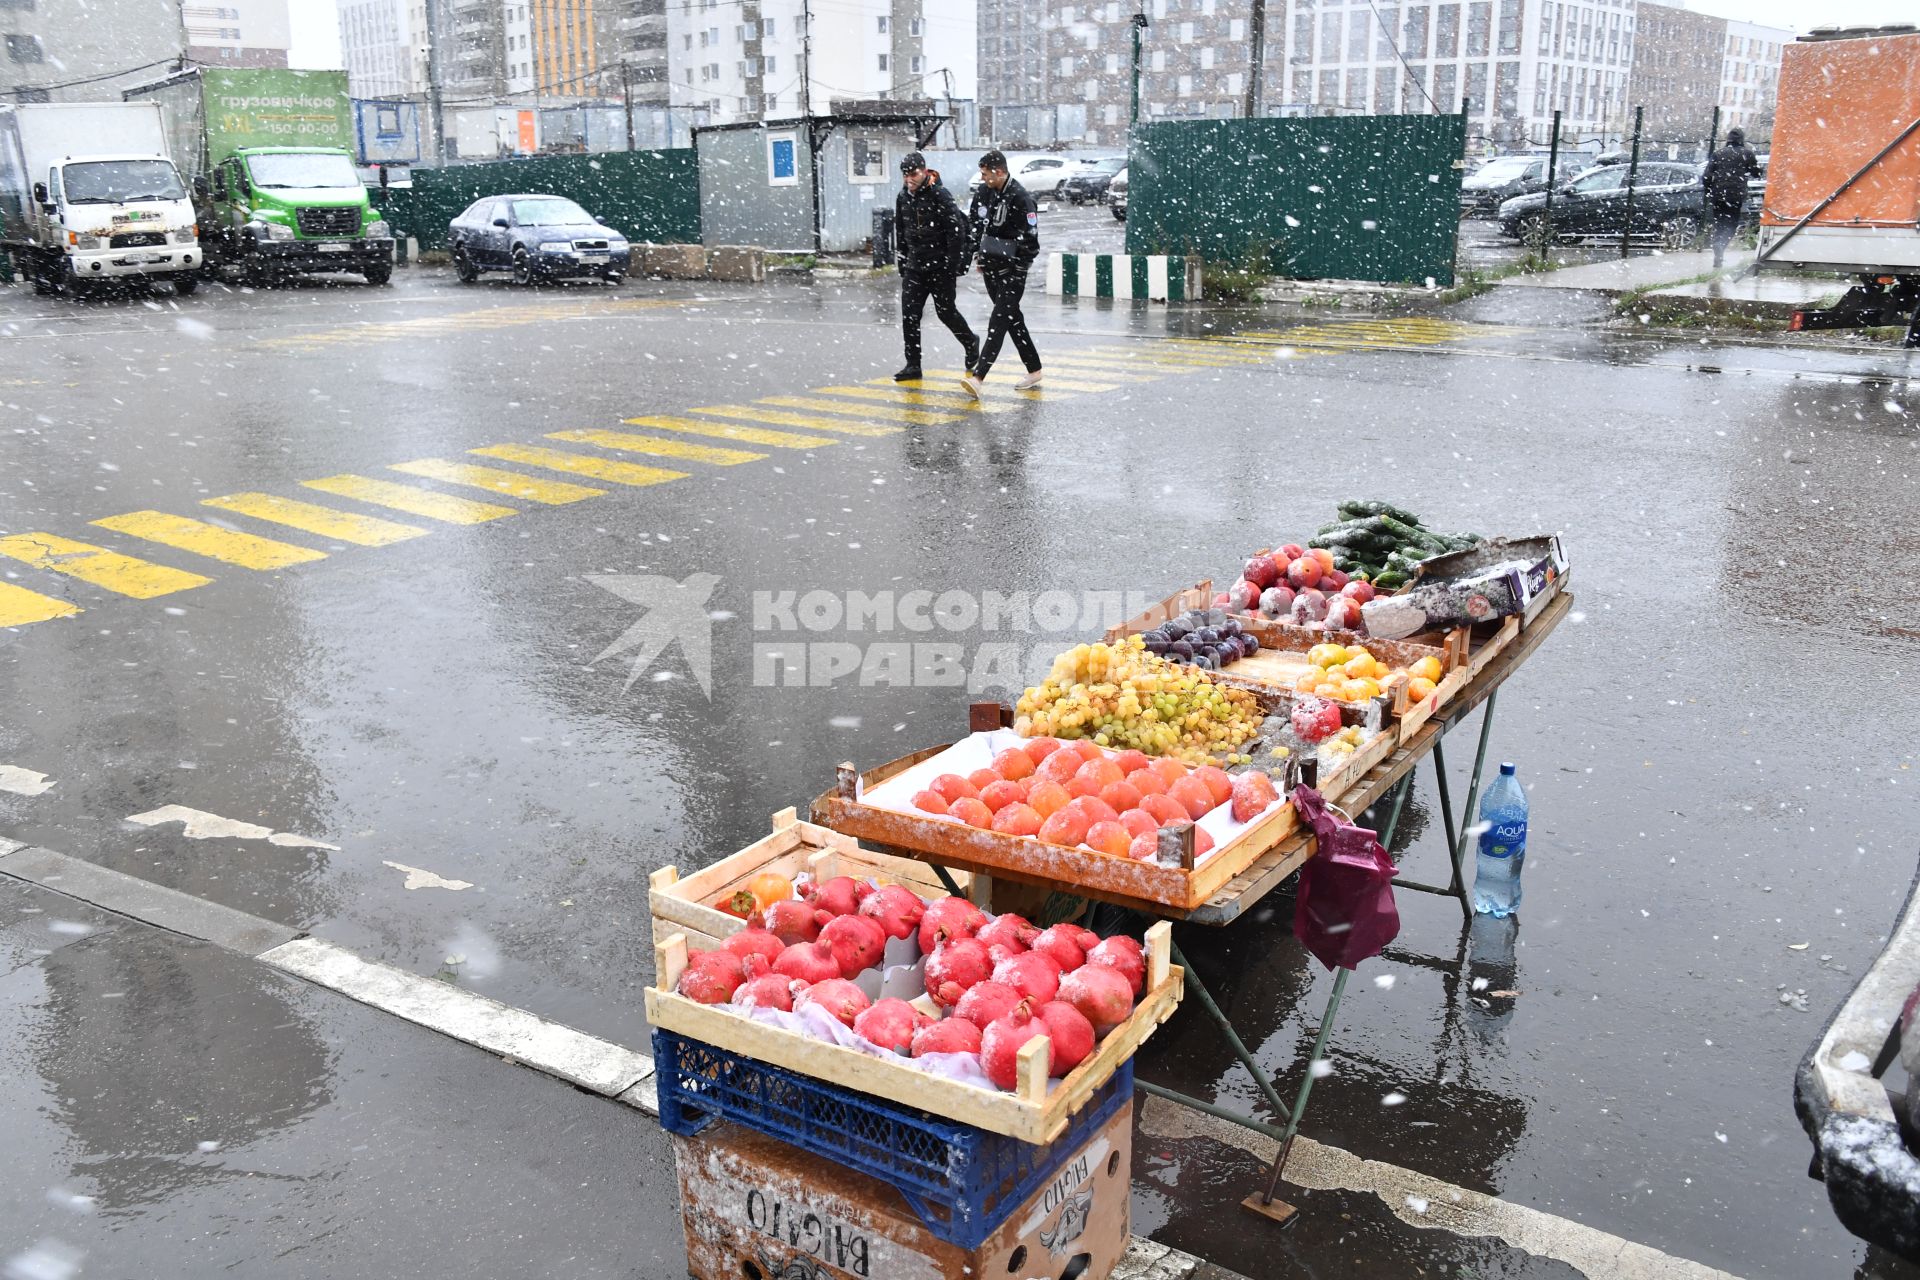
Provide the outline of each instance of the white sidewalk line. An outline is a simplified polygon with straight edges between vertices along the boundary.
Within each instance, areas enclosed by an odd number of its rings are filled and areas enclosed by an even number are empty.
[[[1313,1190],[1340,1190],[1375,1194],[1399,1219],[1417,1228],[1443,1230],[1464,1237],[1492,1237],[1534,1255],[1567,1263],[1592,1280],[1739,1280],[1731,1273],[1681,1258],[1582,1224],[1319,1143],[1298,1136],[1286,1168],[1284,1182]],[[1275,1144],[1239,1126],[1154,1097],[1147,1100],[1139,1121],[1141,1132],[1167,1138],[1206,1137],[1271,1162]]]
[[[369,1005],[609,1097],[617,1097],[653,1073],[651,1058],[441,981],[362,959],[347,950],[313,938],[302,938],[263,953],[258,959],[276,968]]]

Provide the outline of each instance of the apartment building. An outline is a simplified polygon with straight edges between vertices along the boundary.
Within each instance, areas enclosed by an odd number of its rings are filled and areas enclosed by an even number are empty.
[[[189,59],[209,65],[251,67],[287,67],[291,33],[287,0],[224,0],[216,5],[189,0],[181,6]]]
[[[424,95],[428,86],[426,11],[424,0],[338,0],[339,23],[343,61],[349,76],[350,92],[357,98],[388,98]]]
[[[1645,138],[1655,143],[1704,145],[1712,125],[1713,111],[1719,100],[1728,21],[1682,8],[1641,1],[1638,7],[1638,34],[1629,92],[1634,104],[1645,107],[1643,127]]]
[[[1761,136],[1770,135],[1783,45],[1795,38],[1790,31],[1739,21],[1727,21],[1719,91],[1722,130],[1736,126]]]

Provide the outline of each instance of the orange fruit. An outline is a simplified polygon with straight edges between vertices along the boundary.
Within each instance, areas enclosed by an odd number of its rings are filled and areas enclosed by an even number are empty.
[[[1103,801],[1122,813],[1137,806],[1142,798],[1142,792],[1128,781],[1121,781],[1108,784],[1099,794]]]
[[[1042,736],[1031,739],[1023,744],[1021,748],[1036,766],[1059,748],[1061,744],[1056,739]]]
[[[1032,758],[1023,749],[1011,748],[1001,752],[993,758],[992,767],[1004,778],[1010,781],[1018,781],[1033,774],[1036,766]]]
[[[1119,856],[1126,856],[1133,837],[1121,823],[1116,821],[1102,821],[1091,825],[1083,842],[1098,851]]]
[[[1423,679],[1436,686],[1444,674],[1439,658],[1429,655],[1419,659],[1410,666],[1409,673],[1413,677]]]
[[[1142,798],[1150,795],[1166,793],[1167,782],[1150,767],[1130,773],[1125,781],[1136,790]]]
[[[1047,817],[1037,833],[1040,839],[1047,844],[1071,847],[1079,845],[1086,837],[1091,824],[1083,814],[1069,808],[1064,808]]]
[[[1047,779],[1035,779],[1025,801],[1044,817],[1048,817],[1066,806],[1072,796],[1065,786]]]
[[[1185,822],[1191,820],[1186,807],[1170,795],[1155,794],[1146,796],[1141,802],[1140,809],[1153,817],[1163,825],[1174,822]]]
[[[1122,751],[1113,757],[1113,762],[1129,777],[1136,771],[1149,767],[1151,762],[1143,752],[1131,749]]]
[[[1004,780],[996,770],[989,768],[982,768],[974,771],[968,775],[967,779],[976,789],[983,790],[991,784]]]
[[[1185,763],[1170,757],[1163,757],[1154,761],[1150,767],[1170,786],[1178,780],[1186,776],[1188,771]]]
[[[994,831],[1009,835],[1026,836],[1037,835],[1043,824],[1041,816],[1029,806],[1023,803],[1013,803],[996,813],[991,827]]]
[[[1039,765],[1038,775],[1054,782],[1063,784],[1071,779],[1084,762],[1077,752],[1069,747],[1064,747],[1048,755]]]
[[[1203,783],[1211,794],[1215,805],[1227,802],[1232,793],[1232,780],[1226,772],[1216,766],[1206,765],[1195,768],[1193,776]]]
[[[944,815],[949,812],[948,802],[939,792],[929,789],[915,793],[911,802],[915,808],[933,814]]]
[[[1134,808],[1122,813],[1120,820],[1122,825],[1136,837],[1157,832],[1161,825],[1159,820],[1142,808]]]
[[[1437,685],[1433,679],[1424,676],[1416,675],[1409,682],[1409,698],[1411,702],[1416,703],[1422,702],[1429,697],[1436,691]]]
[[[978,788],[966,778],[957,774],[949,773],[940,775],[934,779],[930,789],[940,794],[950,804],[959,799],[967,797],[978,798]]]
[[[1023,803],[1024,797],[1018,785],[1009,781],[1002,780],[990,784],[981,789],[980,800],[997,814],[1011,805]]]
[[[1197,820],[1217,805],[1210,788],[1197,777],[1185,777],[1169,786],[1168,796],[1182,806],[1190,820]]]
[[[1076,774],[1076,779],[1084,778],[1092,780],[1101,788],[1124,781],[1125,775],[1117,764],[1105,758],[1087,761]]]
[[[951,803],[948,813],[969,826],[984,829],[990,829],[994,816],[993,811],[981,800],[971,797],[963,797]]]

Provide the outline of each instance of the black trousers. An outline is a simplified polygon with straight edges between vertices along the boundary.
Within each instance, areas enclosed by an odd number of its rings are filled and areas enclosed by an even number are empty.
[[[939,272],[932,275],[910,272],[902,274],[902,320],[906,365],[918,368],[922,362],[922,320],[926,302],[931,298],[937,318],[962,342],[965,355],[970,356],[978,347],[978,339],[955,304],[957,279],[950,272]]]
[[[1712,245],[1717,264],[1738,231],[1743,215],[1743,207],[1726,208],[1716,205],[1708,205],[1712,221]]]
[[[994,305],[990,316],[987,335],[974,369],[977,376],[984,378],[997,358],[1004,341],[1010,337],[1027,371],[1036,373],[1041,367],[1039,355],[1026,325],[1020,304],[1027,282],[1027,266],[985,267],[984,274],[986,287]]]

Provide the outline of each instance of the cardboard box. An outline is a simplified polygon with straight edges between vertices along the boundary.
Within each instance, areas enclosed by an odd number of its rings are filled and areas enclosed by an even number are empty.
[[[1131,1101],[1060,1164],[1058,1174],[1008,1216],[1000,1228],[976,1249],[966,1250],[933,1237],[894,1187],[738,1126],[716,1126],[697,1136],[673,1139],[682,1200],[689,1275],[693,1280],[916,1280],[1061,1280],[1105,1280],[1129,1247],[1132,1109]]]

